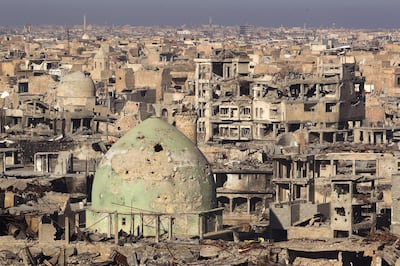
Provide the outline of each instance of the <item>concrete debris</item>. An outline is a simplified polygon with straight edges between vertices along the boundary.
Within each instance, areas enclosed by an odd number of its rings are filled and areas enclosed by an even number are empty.
[[[358,30],[339,28],[269,28],[246,25],[235,27],[210,24],[191,28],[118,26],[112,28],[92,25],[87,28],[85,15],[83,29],[27,25],[22,29],[0,28],[0,265],[351,265],[395,265],[400,263],[400,104],[400,32],[396,30]]]

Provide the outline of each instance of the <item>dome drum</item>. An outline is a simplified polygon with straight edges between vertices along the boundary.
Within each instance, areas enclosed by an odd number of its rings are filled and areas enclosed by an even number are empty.
[[[154,237],[158,238],[168,236],[168,238],[188,238],[197,236],[201,238],[208,233],[216,232],[222,230],[222,214],[223,208],[218,208],[202,212],[168,214],[154,213],[146,213],[138,211],[124,211],[107,212],[96,210],[91,208],[86,214],[88,229],[109,235],[112,235],[121,231],[126,232],[133,236]]]

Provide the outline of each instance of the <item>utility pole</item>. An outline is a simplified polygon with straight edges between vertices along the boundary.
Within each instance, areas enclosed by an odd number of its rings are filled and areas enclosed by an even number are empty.
[[[70,55],[70,39],[69,28],[68,26],[66,30],[67,32],[67,55]]]

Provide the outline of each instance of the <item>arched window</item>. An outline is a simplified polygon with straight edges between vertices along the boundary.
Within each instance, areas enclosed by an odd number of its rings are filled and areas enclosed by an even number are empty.
[[[250,199],[250,212],[261,212],[263,209],[264,208],[263,199],[258,197],[254,197]]]
[[[247,199],[243,197],[233,198],[233,212],[247,213]]]
[[[217,198],[218,206],[219,207],[223,207],[225,211],[226,212],[230,212],[230,199],[224,196],[221,196]]]
[[[161,114],[163,118],[168,118],[168,110],[166,109],[162,109],[162,110]]]

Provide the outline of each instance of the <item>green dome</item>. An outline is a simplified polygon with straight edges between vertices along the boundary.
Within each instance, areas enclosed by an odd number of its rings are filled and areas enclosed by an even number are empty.
[[[92,208],[99,211],[136,212],[141,211],[145,213],[150,212],[175,214],[209,210],[216,207],[216,189],[210,166],[202,153],[193,143],[174,127],[158,118],[149,118],[132,129],[113,145],[101,161],[95,175],[92,192]]]

